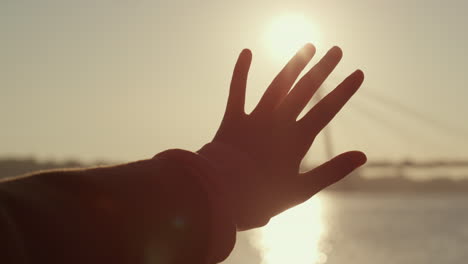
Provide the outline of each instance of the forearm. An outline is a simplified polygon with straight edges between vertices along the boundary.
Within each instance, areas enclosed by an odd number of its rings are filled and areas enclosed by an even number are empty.
[[[223,259],[231,250],[236,231],[224,229],[234,229],[216,210],[211,195],[202,182],[199,173],[206,173],[189,161],[178,158],[178,154],[111,167],[75,170],[44,172],[6,181],[0,184],[1,202],[4,214],[3,220],[10,219],[14,226],[8,225],[9,235],[0,239],[2,243],[17,244],[15,249],[17,257],[27,257],[35,262],[100,263],[144,263],[149,259],[164,257],[173,263],[189,258],[205,263]],[[214,253],[211,245],[224,243],[213,239],[227,240],[227,249],[216,249]],[[213,236],[214,226],[222,229],[220,238]]]
[[[128,206],[117,200],[117,196],[109,188],[99,183],[110,176],[105,174],[120,170],[115,168],[97,168],[95,169],[59,171],[51,171],[34,174],[3,182],[0,186],[0,192],[2,192],[2,205],[5,213],[15,226],[15,237],[11,238],[19,242],[20,247],[20,253],[34,263],[41,262],[97,263],[104,260],[109,261],[118,255],[120,262],[131,257],[130,250],[118,250],[118,246],[130,241],[122,241],[126,230],[131,224],[122,219],[123,211],[128,211]],[[112,185],[112,178],[107,185]]]

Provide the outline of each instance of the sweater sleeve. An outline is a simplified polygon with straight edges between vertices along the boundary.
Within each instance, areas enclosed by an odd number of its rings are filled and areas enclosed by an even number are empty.
[[[0,263],[143,263],[200,263],[207,264],[220,262],[228,256],[234,246],[236,230],[223,200],[222,193],[218,191],[210,181],[217,173],[208,162],[194,153],[181,150],[170,150],[156,155],[153,159],[139,161],[115,166],[84,169],[59,170],[40,172],[2,181],[0,187]]]

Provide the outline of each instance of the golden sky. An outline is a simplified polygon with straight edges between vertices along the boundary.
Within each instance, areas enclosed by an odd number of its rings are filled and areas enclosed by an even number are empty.
[[[147,158],[167,148],[180,148],[195,150],[211,139],[223,114],[232,69],[238,53],[244,48],[250,48],[254,55],[248,87],[248,109],[252,109],[266,87],[286,61],[287,53],[278,42],[290,38],[292,43],[310,41],[316,45],[318,52],[314,61],[335,44],[344,50],[344,59],[323,90],[328,91],[356,68],[364,69],[366,80],[362,89],[330,126],[336,152],[354,149],[364,150],[371,159],[436,158],[463,158],[468,156],[466,137],[468,106],[465,102],[467,97],[468,69],[467,1],[403,0],[386,1],[372,0],[344,0],[326,1],[296,0],[286,1],[246,0],[228,1],[82,0],[78,1],[66,0],[21,1],[0,0],[0,60],[0,156],[33,156],[43,159],[61,159],[74,158],[86,160],[105,159],[123,161]],[[282,17],[300,18],[305,21],[298,35],[311,33],[296,40],[284,34]],[[314,159],[323,159],[323,147],[319,139],[312,152]]]

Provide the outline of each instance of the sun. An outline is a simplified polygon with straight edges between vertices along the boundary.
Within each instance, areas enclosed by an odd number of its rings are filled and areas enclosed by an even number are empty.
[[[305,44],[309,42],[317,44],[318,32],[311,21],[306,16],[298,14],[288,14],[274,18],[265,33],[265,37],[266,45],[270,51],[273,58],[283,60],[288,59],[300,48]]]

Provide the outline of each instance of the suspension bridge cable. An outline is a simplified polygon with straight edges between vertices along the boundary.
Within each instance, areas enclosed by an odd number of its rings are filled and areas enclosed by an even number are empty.
[[[460,127],[456,127],[453,125],[434,118],[428,116],[418,111],[399,102],[377,94],[372,92],[366,91],[370,89],[363,89],[362,95],[367,97],[379,103],[397,111],[404,114],[403,116],[407,118],[411,116],[415,119],[412,119],[426,124],[426,125],[449,134],[457,137],[460,139],[466,140],[468,135],[468,131]]]
[[[397,136],[402,139],[408,143],[415,144],[422,148],[421,150],[427,151],[429,145],[433,149],[444,149],[447,147],[441,147],[441,145],[434,143],[438,141],[429,140],[425,139],[419,135],[414,135],[416,134],[409,132],[413,130],[406,129],[399,124],[394,122],[389,122],[390,119],[386,119],[381,115],[376,114],[375,110],[373,111],[366,109],[361,105],[363,104],[358,104],[354,102],[349,102],[349,107],[359,112],[375,122],[380,124],[384,129],[390,129],[394,132],[392,134]]]

